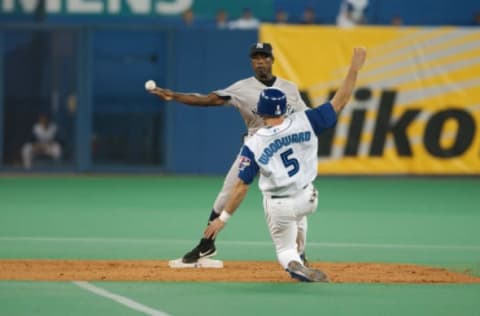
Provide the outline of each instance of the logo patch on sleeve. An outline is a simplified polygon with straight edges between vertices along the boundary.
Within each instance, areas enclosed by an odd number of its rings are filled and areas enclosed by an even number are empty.
[[[245,156],[242,156],[240,157],[239,170],[242,171],[249,166],[250,166],[251,162],[250,158],[249,158]]]

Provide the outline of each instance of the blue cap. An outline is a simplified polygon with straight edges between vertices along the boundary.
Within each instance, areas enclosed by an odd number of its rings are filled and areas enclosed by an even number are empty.
[[[287,99],[285,94],[281,89],[270,87],[265,89],[261,92],[259,100],[257,104],[257,114],[261,116],[278,117],[284,115],[286,111],[287,105]]]

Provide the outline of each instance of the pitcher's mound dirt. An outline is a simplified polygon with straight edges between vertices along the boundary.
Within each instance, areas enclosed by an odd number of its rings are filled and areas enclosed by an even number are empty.
[[[168,261],[138,260],[0,260],[0,280],[78,281],[82,280],[89,281],[164,281],[223,282],[294,282],[277,262],[259,261],[224,261],[224,268],[218,269],[176,269],[168,268]],[[331,281],[335,283],[480,283],[480,277],[454,272],[440,268],[407,264],[363,263],[314,263],[310,265],[327,273]]]

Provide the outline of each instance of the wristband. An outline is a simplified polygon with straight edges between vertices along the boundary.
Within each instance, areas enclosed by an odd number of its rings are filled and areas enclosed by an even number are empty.
[[[220,215],[219,218],[222,222],[226,223],[229,219],[231,216],[232,215],[225,210],[223,210]]]

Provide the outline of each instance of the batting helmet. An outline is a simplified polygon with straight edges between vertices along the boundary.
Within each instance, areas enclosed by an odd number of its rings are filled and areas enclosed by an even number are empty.
[[[285,94],[281,89],[270,87],[265,89],[261,92],[259,100],[257,104],[257,114],[261,116],[265,116],[276,117],[281,116],[286,113],[287,103],[287,99]]]

